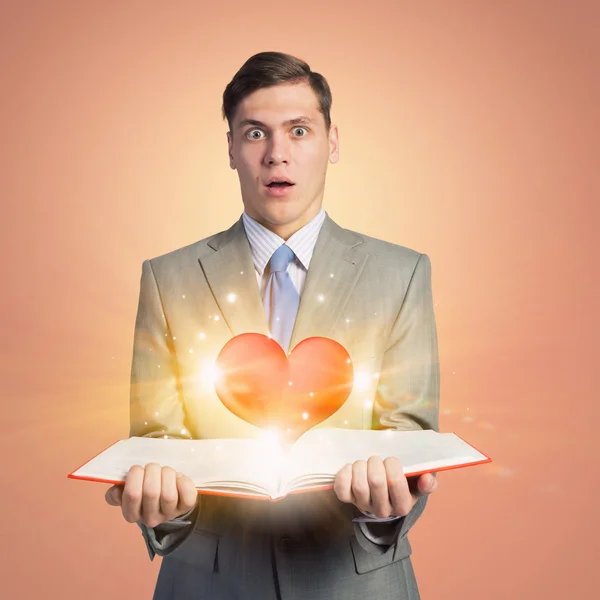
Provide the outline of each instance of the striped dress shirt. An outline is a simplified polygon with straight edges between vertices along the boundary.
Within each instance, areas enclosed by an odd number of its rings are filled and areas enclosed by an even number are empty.
[[[311,261],[317,239],[326,216],[326,212],[322,209],[315,217],[286,241],[254,220],[244,211],[242,216],[244,226],[250,245],[261,297],[262,299],[270,274],[267,267],[273,253],[282,245],[287,245],[294,253],[294,258],[290,263],[287,270],[294,285],[299,294],[302,294],[307,272]]]

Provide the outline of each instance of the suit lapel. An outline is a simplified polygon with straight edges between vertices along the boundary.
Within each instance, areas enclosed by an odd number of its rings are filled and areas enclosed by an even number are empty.
[[[355,234],[341,228],[327,215],[318,237],[307,275],[290,344],[290,350],[303,339],[314,336],[327,337],[331,335],[369,255],[360,250],[361,238]]]
[[[331,335],[349,297],[367,261],[368,255],[360,250],[361,238],[352,232],[342,229],[327,215],[318,237],[306,279],[290,344],[290,350],[304,339],[314,336],[326,337]],[[198,259],[216,302],[233,336],[249,332],[269,334],[269,329],[260,295],[250,248],[241,217],[230,229],[211,238],[207,243],[213,252]]]
[[[254,332],[268,335],[268,326],[259,290],[250,248],[243,224],[241,217],[230,229],[217,235],[206,243],[215,251],[198,259],[216,302],[233,336],[249,332]]]

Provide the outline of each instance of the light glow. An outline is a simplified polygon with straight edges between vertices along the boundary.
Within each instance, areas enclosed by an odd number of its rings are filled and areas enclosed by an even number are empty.
[[[366,391],[370,388],[371,378],[367,372],[361,371],[356,371],[354,375],[354,388],[358,391]]]

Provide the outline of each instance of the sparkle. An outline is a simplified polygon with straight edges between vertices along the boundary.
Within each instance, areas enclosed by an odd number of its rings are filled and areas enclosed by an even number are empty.
[[[348,319],[345,319],[345,321],[348,325],[350,323],[350,319],[346,318]]]
[[[480,427],[487,430],[494,430],[495,428],[496,427],[492,424],[488,422],[482,422],[478,423],[479,428]]]
[[[199,338],[202,340],[206,339],[206,334],[202,332],[199,333]]]
[[[344,420],[344,424],[347,425],[349,424],[349,421],[348,420]]]
[[[305,421],[306,420],[309,418],[309,414],[307,412],[303,412],[305,413],[302,413],[302,417]]]
[[[184,299],[187,297],[184,295],[182,295],[182,298]]]
[[[168,435],[164,435],[164,439],[168,439]]]
[[[354,384],[355,388],[359,391],[365,391],[369,389],[370,383],[370,379],[369,374],[363,371],[356,371],[354,378]]]
[[[314,397],[314,392],[310,392],[309,395],[310,397]]]
[[[236,301],[237,297],[235,293],[229,293],[227,296],[227,301],[231,303],[233,303]]]
[[[203,365],[198,374],[199,381],[206,386],[214,386],[217,380],[220,376],[220,372],[215,363],[208,362]]]
[[[293,382],[292,381],[288,381],[288,386],[290,386],[290,388],[293,384]]]
[[[325,296],[323,294],[319,294],[317,297],[317,299],[319,302],[323,302],[325,300]]]
[[[148,422],[146,421],[143,423],[146,425],[148,425]]]
[[[193,353],[193,349],[191,347],[189,350],[189,353]]]
[[[219,321],[220,319],[220,318],[218,315],[214,317],[214,321]]]
[[[158,410],[156,413],[155,411],[155,416],[158,416],[159,414]]]
[[[380,373],[377,372],[373,374],[373,379],[378,379],[380,377]]]
[[[334,274],[332,273],[330,273],[330,278],[334,278]]]
[[[347,364],[350,364],[351,363],[351,359],[349,357],[346,361]]]
[[[177,337],[173,336],[173,340],[176,340],[176,338]]]
[[[516,471],[506,466],[498,465],[494,466],[496,467],[491,467],[492,472],[497,475],[501,477],[510,477],[516,474]]]
[[[240,271],[240,275],[243,275],[244,273],[244,271]]]
[[[186,430],[185,428],[181,430],[181,434],[186,434]]]
[[[367,399],[364,403],[364,407],[367,408],[372,408],[373,402],[368,400]]]
[[[159,364],[158,363],[157,368],[161,368],[161,365]]]

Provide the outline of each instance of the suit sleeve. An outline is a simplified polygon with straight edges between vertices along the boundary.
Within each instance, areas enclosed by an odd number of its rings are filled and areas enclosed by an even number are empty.
[[[192,437],[187,427],[177,364],[171,334],[164,311],[157,282],[150,261],[143,261],[139,300],[135,325],[130,392],[130,436],[179,438],[188,439]],[[199,514],[200,495],[194,510],[178,519],[164,523],[154,528],[149,528],[139,522],[151,561],[155,555],[164,556],[176,549],[191,533]]]
[[[373,409],[372,429],[392,429],[401,430],[432,429],[438,431],[440,378],[437,333],[432,292],[430,258],[425,254],[421,254],[414,269],[398,314],[391,330],[380,373],[380,377]],[[381,552],[383,548],[372,540],[380,540],[384,548],[405,537],[423,512],[428,498],[421,497],[407,516],[395,521],[371,523],[367,522],[355,523],[354,528],[358,540],[368,551]]]

